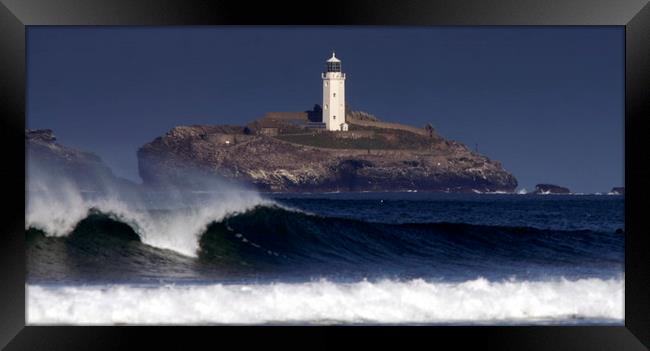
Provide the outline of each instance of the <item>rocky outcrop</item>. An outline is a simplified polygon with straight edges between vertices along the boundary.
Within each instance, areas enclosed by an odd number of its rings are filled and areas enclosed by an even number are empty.
[[[77,186],[80,190],[89,191],[103,191],[109,188],[122,187],[131,187],[136,185],[127,180],[114,176],[109,167],[95,154],[62,145],[56,142],[56,138],[52,130],[47,129],[39,130],[27,130],[25,132],[25,145],[27,160],[27,175],[28,181],[36,178],[56,184],[57,181],[63,179]]]
[[[432,137],[429,132],[414,134],[405,129],[394,132],[361,126],[351,126],[351,131],[339,133],[310,131],[302,134],[270,136],[253,129],[254,123],[247,127],[221,126],[179,126],[138,149],[139,173],[146,186],[161,186],[167,184],[189,188],[200,188],[202,184],[188,174],[236,180],[253,186],[263,191],[278,192],[380,191],[399,191],[410,190],[464,192],[478,191],[483,192],[513,192],[517,185],[516,179],[497,162],[475,153],[460,143]],[[398,145],[408,145],[408,149]]]
[[[558,185],[548,184],[537,184],[534,191],[533,190],[532,194],[570,194],[571,192],[568,188],[559,186]]]
[[[625,195],[625,187],[613,187],[609,193],[609,194],[614,195]]]

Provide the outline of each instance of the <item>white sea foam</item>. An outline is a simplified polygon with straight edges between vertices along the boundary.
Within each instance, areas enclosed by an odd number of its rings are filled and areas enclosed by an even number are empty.
[[[386,280],[377,282],[337,283],[325,280],[303,283],[288,283],[229,285],[191,285],[137,286],[121,285],[56,287],[27,285],[27,324],[219,324],[223,323],[246,324],[272,324],[295,323],[303,324],[372,323],[411,323],[504,324],[559,323],[563,321],[604,320],[610,323],[622,323],[624,316],[624,278],[604,280],[594,279],[539,281],[507,281],[493,282],[481,278],[461,283],[428,282],[420,279],[405,281]]]
[[[231,186],[209,194],[199,203],[189,203],[177,200],[181,197],[180,192],[168,191],[162,195],[169,197],[170,202],[184,207],[170,211],[149,211],[147,201],[135,194],[126,194],[115,191],[104,193],[95,197],[82,196],[82,192],[70,182],[63,179],[50,179],[39,176],[32,176],[29,180],[29,187],[26,208],[25,227],[43,230],[47,236],[64,236],[70,234],[78,223],[89,215],[91,210],[96,210],[131,226],[145,244],[175,251],[188,256],[196,256],[200,235],[211,222],[220,220],[228,215],[247,211],[258,205],[268,205],[273,203],[261,197],[259,193]]]

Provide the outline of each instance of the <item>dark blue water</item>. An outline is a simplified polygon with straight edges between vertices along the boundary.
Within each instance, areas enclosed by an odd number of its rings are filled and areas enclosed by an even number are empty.
[[[264,205],[212,221],[198,236],[198,249],[194,258],[170,249],[163,249],[143,243],[133,224],[100,211],[90,212],[67,236],[51,237],[41,229],[32,228],[26,231],[28,259],[28,280],[33,283],[166,283],[265,282],[269,281],[298,282],[324,278],[344,282],[365,279],[407,279],[422,278],[428,281],[465,281],[482,277],[492,280],[508,279],[541,280],[558,277],[571,279],[619,277],[623,273],[624,253],[624,200],[622,196],[524,195],[410,193],[350,193],[344,194],[294,195],[268,195],[276,205]],[[174,209],[157,209],[157,216],[171,216]]]

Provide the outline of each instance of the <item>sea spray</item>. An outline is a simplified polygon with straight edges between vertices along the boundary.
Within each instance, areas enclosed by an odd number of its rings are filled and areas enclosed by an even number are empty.
[[[169,249],[188,256],[197,256],[198,240],[209,224],[222,219],[228,215],[244,212],[258,205],[270,204],[273,202],[263,198],[259,193],[229,184],[223,184],[216,180],[209,180],[215,191],[202,193],[200,197],[191,196],[177,189],[167,188],[160,192],[128,192],[112,187],[105,187],[108,191],[96,192],[83,192],[75,183],[64,177],[50,175],[32,164],[29,174],[26,196],[26,208],[25,229],[39,229],[49,236],[65,236],[71,233],[77,224],[93,211],[100,212],[131,227],[139,235],[142,242],[160,248]],[[160,207],[165,205],[170,206],[174,211],[151,211],[151,207]],[[155,200],[150,200],[153,195]]]

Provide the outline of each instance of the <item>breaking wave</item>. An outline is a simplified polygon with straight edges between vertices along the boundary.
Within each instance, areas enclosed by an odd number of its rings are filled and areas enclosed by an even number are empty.
[[[624,277],[604,280],[595,278],[574,280],[561,278],[549,281],[520,281],[516,280],[492,281],[483,278],[457,283],[431,282],[419,279],[405,281],[389,280],[337,283],[327,280],[298,283],[142,286],[114,285],[60,287],[31,285],[27,287],[27,324],[220,324],[224,323],[245,324],[343,324],[366,323],[387,324],[400,323],[423,324],[508,324],[513,323],[538,324],[577,324],[588,320],[597,323],[622,324],[624,316]]]
[[[100,213],[114,220],[130,226],[138,235],[143,243],[159,248],[173,250],[187,256],[197,256],[198,240],[209,224],[222,219],[227,215],[246,211],[258,205],[267,204],[272,202],[261,197],[259,193],[236,188],[231,188],[217,192],[211,193],[199,202],[185,198],[182,193],[169,191],[163,194],[154,203],[154,207],[166,202],[178,206],[172,210],[150,210],[151,204],[143,194],[127,194],[117,191],[98,194],[85,194],[76,186],[64,179],[46,179],[42,177],[31,177],[29,181],[29,188],[27,192],[25,230],[34,229],[44,232],[47,236],[60,237],[70,235],[81,221],[94,214]]]

